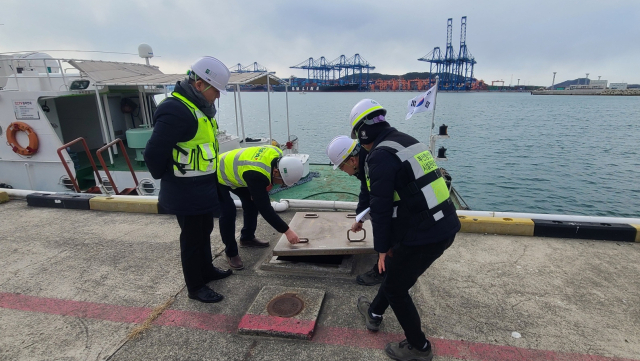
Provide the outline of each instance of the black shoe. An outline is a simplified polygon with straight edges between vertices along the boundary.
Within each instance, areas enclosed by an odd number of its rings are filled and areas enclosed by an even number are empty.
[[[249,240],[240,240],[240,247],[257,247],[261,248],[270,246],[268,241],[264,241],[254,237],[253,239]]]
[[[191,299],[194,299],[204,303],[216,303],[221,301],[224,297],[220,294],[217,293],[208,287],[204,286],[194,293],[188,293],[188,297]]]
[[[376,285],[381,283],[384,279],[384,275],[379,274],[377,271],[372,269],[368,271],[363,274],[356,277],[356,282],[361,285],[370,286]]]
[[[231,269],[223,270],[214,266],[214,270],[212,274],[208,277],[206,277],[206,283],[216,280],[224,279],[225,278],[229,276],[233,273]]]

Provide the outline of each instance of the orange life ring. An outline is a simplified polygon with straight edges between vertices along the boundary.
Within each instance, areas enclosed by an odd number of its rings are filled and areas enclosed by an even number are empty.
[[[9,125],[6,134],[7,144],[12,147],[13,152],[22,155],[28,156],[32,155],[36,153],[38,149],[39,143],[37,135],[29,125],[23,122],[14,122]],[[18,131],[22,131],[26,133],[29,139],[29,144],[26,148],[20,146],[16,139],[16,135]]]

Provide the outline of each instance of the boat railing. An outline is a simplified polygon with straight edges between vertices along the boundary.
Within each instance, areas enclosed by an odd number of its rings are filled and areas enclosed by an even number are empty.
[[[44,78],[43,73],[46,74],[49,86],[52,91],[57,90],[61,90],[56,88],[64,87],[64,91],[69,90],[71,81],[70,75],[66,74],[66,70],[78,70],[71,63],[72,59],[60,58],[31,58],[9,57],[0,57],[0,63],[4,63],[4,71],[0,70],[0,90],[15,90],[19,91],[26,90],[21,88],[28,87],[19,80],[24,79],[40,79]],[[15,88],[7,88],[8,80],[15,79]],[[54,79],[62,79],[62,85],[54,84]],[[63,68],[64,64],[68,68]]]
[[[138,195],[137,191],[139,184],[126,150],[125,146],[121,139],[118,138],[113,141],[105,145],[96,151],[96,155],[110,183],[113,190],[116,195]],[[116,143],[119,143],[120,149],[125,159],[129,169],[131,173],[135,184],[135,188],[125,188],[122,192],[118,192],[117,187],[111,176],[110,172],[103,158],[101,153],[106,150],[110,147]]]
[[[80,189],[76,178],[71,171],[69,167],[62,154],[62,151],[75,144],[81,141],[85,152],[90,162],[97,179],[102,183],[102,181],[99,172],[88,147],[87,143],[85,139],[80,137],[70,142],[65,144],[56,150],[66,171],[71,181],[75,191],[78,193],[83,193]],[[103,193],[99,186],[94,186],[90,188],[84,193],[93,193],[98,194]]]

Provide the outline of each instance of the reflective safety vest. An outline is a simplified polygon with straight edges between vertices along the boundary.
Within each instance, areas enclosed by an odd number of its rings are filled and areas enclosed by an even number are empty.
[[[173,91],[172,96],[179,100],[187,106],[197,120],[198,124],[197,132],[193,139],[186,142],[180,142],[175,145],[172,153],[173,163],[174,175],[178,177],[193,177],[206,175],[215,173],[217,164],[216,160],[219,147],[216,136],[218,130],[215,118],[209,118],[190,101],[178,93]]]
[[[272,184],[271,178],[272,170],[271,164],[273,160],[282,157],[283,153],[279,148],[272,146],[256,146],[252,147],[236,149],[220,154],[218,164],[218,182],[231,188],[246,187],[247,185],[243,177],[244,172],[249,171],[257,171],[265,175]]]
[[[425,220],[430,227],[441,219],[455,211],[446,182],[440,171],[427,146],[422,143],[417,143],[411,138],[401,133],[392,133],[376,146],[374,150],[381,149],[387,151],[395,155],[402,163],[403,170],[411,181],[399,189],[395,189],[393,204],[394,208],[393,215],[396,224],[400,224],[408,227],[417,226]],[[370,190],[370,183],[368,163],[365,163],[366,183]]]

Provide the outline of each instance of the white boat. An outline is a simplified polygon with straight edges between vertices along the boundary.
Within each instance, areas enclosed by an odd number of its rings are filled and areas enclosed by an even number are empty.
[[[142,152],[153,130],[152,117],[157,106],[156,97],[167,96],[176,82],[185,78],[184,74],[164,74],[146,58],[146,64],[55,58],[43,53],[31,53],[6,56],[0,55],[0,135],[7,143],[0,147],[0,186],[6,185],[20,189],[55,192],[88,191],[93,193],[157,195],[161,183],[153,179],[144,164]],[[221,152],[244,146],[271,144],[271,138],[246,138],[242,116],[240,84],[287,84],[269,72],[250,73],[232,73],[229,86],[234,87],[237,129],[242,129],[240,137],[221,130],[218,135]],[[297,153],[297,142],[288,142],[289,146],[284,153]],[[297,155],[308,161],[308,156]],[[269,97],[269,123],[271,121]]]

